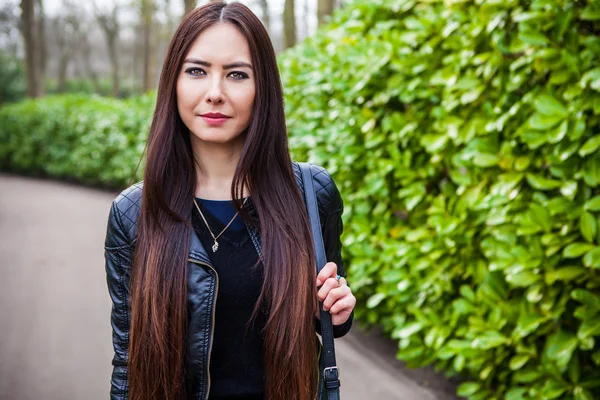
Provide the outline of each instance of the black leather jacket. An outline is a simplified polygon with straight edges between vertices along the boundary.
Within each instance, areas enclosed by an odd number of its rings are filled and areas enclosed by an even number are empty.
[[[112,363],[114,367],[111,380],[111,400],[125,400],[128,396],[127,361],[129,335],[130,309],[128,305],[130,271],[132,263],[137,233],[137,219],[139,214],[143,182],[139,182],[122,191],[113,202],[109,214],[105,246],[105,257],[108,288],[112,303],[111,322],[113,334],[114,357]],[[189,399],[207,399],[210,389],[209,362],[212,342],[214,315],[218,286],[216,273],[206,252],[197,236],[192,233],[188,262],[188,309],[191,314],[189,330],[187,338],[186,371],[186,382]],[[340,276],[346,276],[341,257],[341,243],[343,203],[338,190],[329,173],[323,168],[313,165],[311,169],[318,200],[320,219],[323,230],[323,237],[328,261],[336,262]],[[258,254],[261,254],[260,233],[250,225],[246,225]],[[352,324],[353,314],[344,325],[334,326],[334,337],[341,337],[349,331]],[[294,161],[293,166],[298,184],[303,194],[303,188],[299,166]],[[319,374],[320,380],[317,398],[321,398],[323,389],[322,366]],[[320,334],[320,325],[315,317],[316,332]],[[321,351],[322,347],[319,340],[319,359],[322,364]]]

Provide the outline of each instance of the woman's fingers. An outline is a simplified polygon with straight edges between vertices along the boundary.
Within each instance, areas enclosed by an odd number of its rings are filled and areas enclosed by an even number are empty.
[[[337,266],[336,264],[332,262],[328,262],[319,272],[317,276],[317,287],[323,285],[326,280],[331,277],[335,278],[337,274]]]
[[[338,282],[335,278],[328,278],[318,291],[317,295],[320,301],[324,301],[327,297],[331,290],[338,288]],[[340,285],[339,287],[343,287],[344,283],[346,282],[344,277],[340,278]]]
[[[318,300],[323,302],[323,309],[330,312],[332,316],[332,321],[334,325],[339,325],[347,321],[356,303],[356,299],[352,293],[344,277],[340,277],[339,283],[336,278],[337,274],[337,265],[332,262],[328,262],[317,275]],[[320,321],[320,311],[316,310],[316,316]]]
[[[346,296],[351,293],[350,288],[346,285],[342,285],[342,286],[331,289],[323,302],[323,309],[326,311],[330,310],[334,304],[340,299]]]
[[[329,311],[334,316],[345,311],[349,313],[353,310],[356,304],[356,298],[352,295],[347,295],[335,302]]]

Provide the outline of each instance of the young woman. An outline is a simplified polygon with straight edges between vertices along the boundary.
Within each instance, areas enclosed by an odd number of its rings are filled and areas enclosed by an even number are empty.
[[[326,169],[311,166],[317,196],[328,262],[317,277],[314,251],[298,165],[291,161],[288,148],[281,83],[272,43],[259,19],[244,4],[212,2],[187,14],[172,38],[161,72],[156,106],[148,138],[144,180],[127,188],[114,200],[110,211],[105,246],[107,281],[113,305],[111,316],[114,350],[111,398],[135,400],[164,399],[233,399],[308,400],[319,398],[323,389],[319,365],[320,346],[319,299],[332,315],[335,338],[349,332],[356,300],[346,282],[340,254],[342,202],[339,192]]]

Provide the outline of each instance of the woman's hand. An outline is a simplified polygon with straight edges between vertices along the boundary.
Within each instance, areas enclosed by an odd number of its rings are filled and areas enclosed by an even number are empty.
[[[323,302],[323,309],[330,312],[332,316],[332,321],[333,325],[341,325],[347,321],[356,303],[356,299],[348,286],[345,278],[341,277],[339,283],[336,279],[337,271],[337,265],[332,262],[328,262],[321,270],[317,277],[318,299]],[[320,310],[317,310],[316,316],[320,321]]]

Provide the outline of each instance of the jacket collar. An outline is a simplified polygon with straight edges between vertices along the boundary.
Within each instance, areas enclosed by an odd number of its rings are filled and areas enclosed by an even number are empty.
[[[208,264],[212,266],[210,259],[206,250],[200,241],[196,233],[192,229],[191,236],[189,258],[190,258],[196,261]]]

